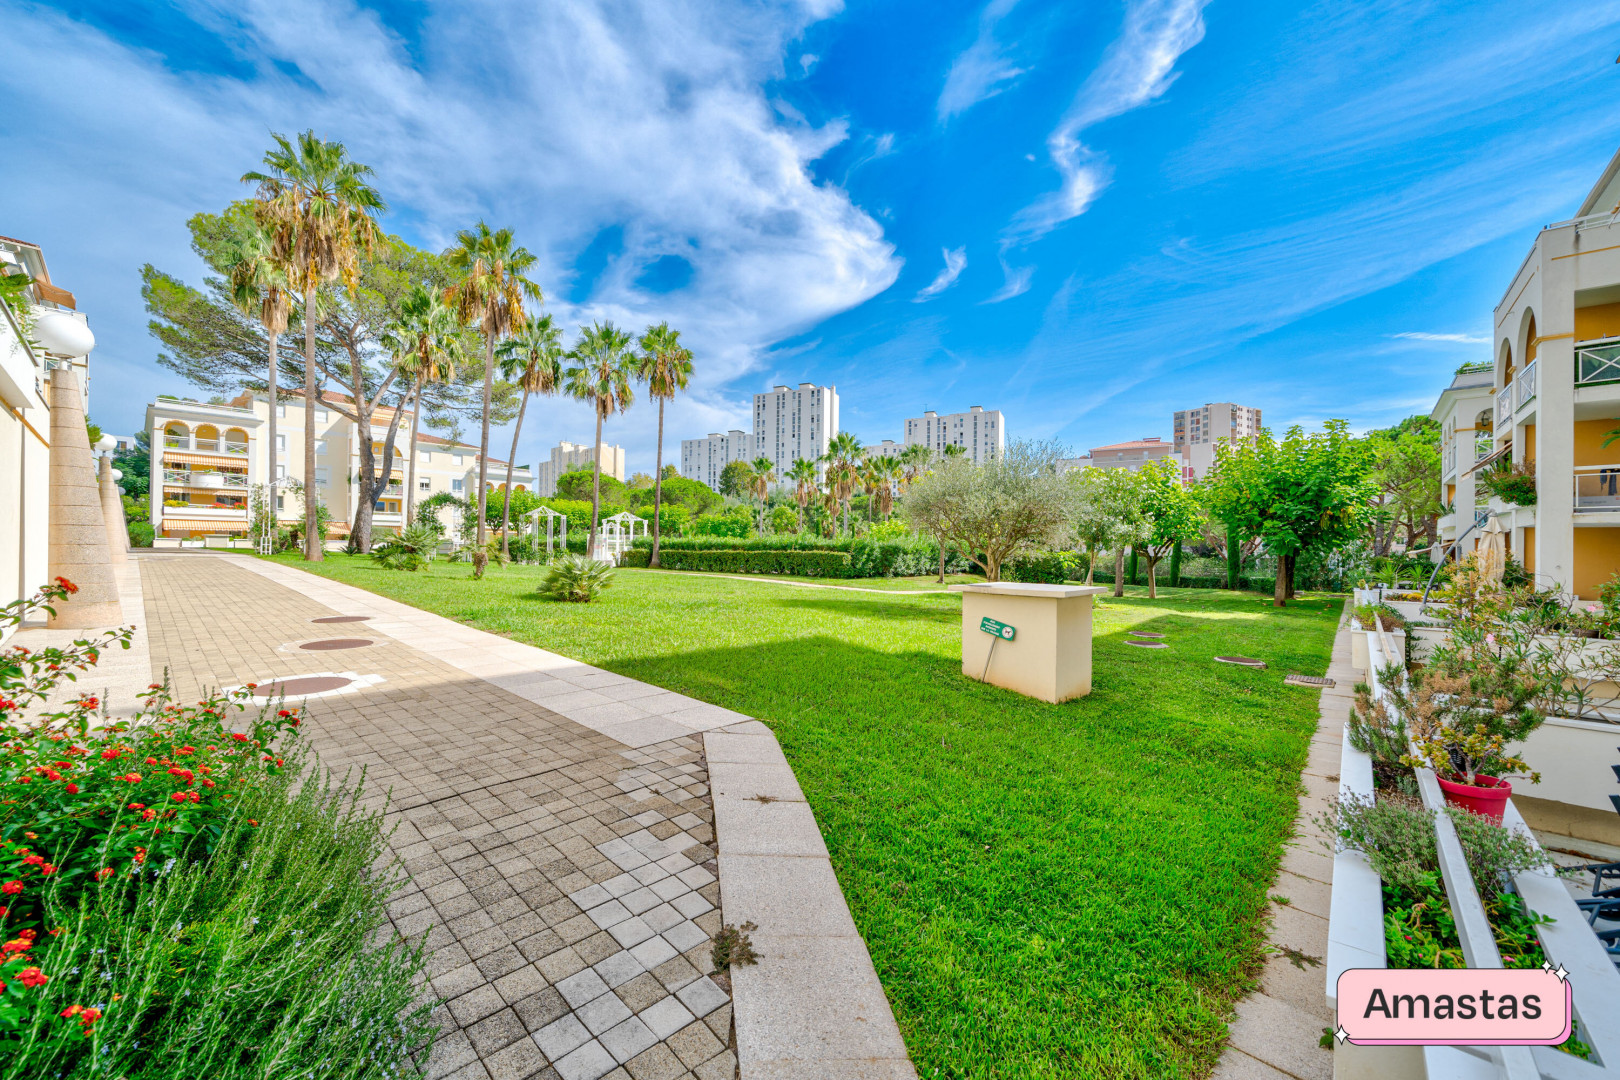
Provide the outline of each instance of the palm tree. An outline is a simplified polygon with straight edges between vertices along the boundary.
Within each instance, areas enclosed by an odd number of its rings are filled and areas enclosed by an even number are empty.
[[[462,322],[437,291],[417,285],[401,300],[399,317],[382,336],[383,345],[391,351],[400,370],[411,381],[412,420],[404,520],[407,527],[413,523],[421,397],[426,384],[452,382],[455,377],[455,364],[462,356]]]
[[[776,479],[773,462],[769,457],[759,456],[750,463],[752,470],[750,481],[751,491],[759,501],[759,533],[764,536],[764,512],[770,486]]]
[[[524,419],[529,395],[536,393],[548,395],[559,392],[562,380],[562,361],[561,332],[549,314],[531,320],[515,335],[502,343],[502,377],[508,381],[516,384],[522,392],[520,408],[514,427],[512,446],[507,465],[502,523],[502,552],[504,558],[510,559],[508,535],[512,495],[512,477],[519,436]]]
[[[607,323],[595,323],[589,328],[582,328],[580,339],[567,356],[576,364],[565,371],[567,391],[573,397],[592,403],[596,418],[592,512],[587,554],[594,559],[600,508],[600,487],[603,421],[611,414],[625,410],[633,403],[633,391],[629,383],[632,375],[631,335]]]
[[[523,247],[514,245],[511,229],[492,230],[481,220],[475,229],[458,232],[457,245],[444,254],[451,267],[463,273],[462,279],[446,291],[446,298],[465,322],[478,324],[485,340],[477,510],[477,535],[473,554],[474,578],[481,578],[487,558],[487,472],[495,348],[497,340],[523,328],[527,320],[523,305],[526,296],[537,304],[544,301],[540,287],[524,275],[538,260]]]
[[[819,477],[816,463],[812,460],[801,458],[795,460],[784,478],[795,483],[794,497],[798,507],[799,529],[804,528],[804,513],[811,498],[817,493],[819,485]]]
[[[249,171],[241,181],[256,184],[255,218],[271,239],[270,259],[278,266],[290,289],[303,292],[305,349],[304,426],[304,474],[306,486],[314,487],[316,441],[313,409],[317,398],[315,348],[317,291],[322,283],[341,279],[352,292],[358,282],[360,254],[369,253],[381,234],[373,218],[386,210],[386,203],[367,181],[372,169],[349,159],[343,144],[319,139],[312,131],[304,131],[294,142],[279,134],[271,134],[277,146],[262,157],[266,172]],[[318,496],[305,498],[305,559],[319,562],[323,557],[323,537],[317,535]]]
[[[271,522],[275,522],[274,493],[278,483],[278,355],[279,335],[287,331],[291,305],[291,294],[284,269],[273,257],[273,239],[255,222],[239,244],[233,245],[229,277],[234,304],[246,315],[258,317],[266,334],[268,357],[267,391],[269,411],[268,432],[270,487],[272,495]]]
[[[932,457],[932,452],[926,444],[917,443],[906,446],[897,459],[904,470],[900,479],[901,491],[907,489],[926,469]]]
[[[903,467],[899,458],[886,455],[875,455],[867,461],[866,474],[874,488],[869,489],[877,498],[879,513],[886,522],[892,513],[895,489],[903,474]]]
[[[857,485],[859,465],[863,451],[862,443],[850,432],[841,432],[829,441],[828,449],[821,460],[827,464],[827,482],[837,501],[843,508],[843,530],[847,535],[849,528],[848,517],[850,500]]]
[[[641,351],[636,360],[638,378],[647,383],[649,394],[658,401],[659,415],[655,475],[655,498],[651,556],[648,565],[655,569],[660,566],[661,514],[663,469],[662,450],[665,405],[677,392],[685,390],[693,368],[692,353],[679,343],[679,331],[671,329],[666,322],[648,328],[639,341]]]

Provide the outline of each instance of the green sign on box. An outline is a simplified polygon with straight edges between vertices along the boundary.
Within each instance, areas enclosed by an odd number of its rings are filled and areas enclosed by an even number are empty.
[[[1016,631],[1014,627],[985,616],[981,622],[980,627],[981,631],[1004,640],[1010,641],[1014,639]]]

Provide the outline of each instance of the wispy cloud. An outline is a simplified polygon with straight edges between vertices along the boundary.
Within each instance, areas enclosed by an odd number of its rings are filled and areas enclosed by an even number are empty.
[[[1390,335],[1393,338],[1434,343],[1453,343],[1475,345],[1490,344],[1491,338],[1487,336],[1480,336],[1457,333],[1445,333],[1413,332],[1400,332]]]
[[[913,300],[919,303],[927,301],[943,292],[955,283],[967,264],[966,250],[965,246],[954,249],[943,249],[944,266],[932,282],[917,293]]]
[[[1021,295],[1029,290],[1035,269],[1034,265],[1014,268],[1008,262],[1004,255],[1000,260],[1005,279],[1002,287],[981,303],[986,304],[997,304]]]
[[[1121,34],[1109,47],[1098,67],[1087,78],[1061,124],[1047,137],[1048,152],[1062,179],[1061,187],[1018,213],[1007,234],[1021,242],[1037,239],[1065,221],[1083,214],[1112,178],[1106,157],[1086,146],[1079,137],[1089,127],[1160,98],[1176,80],[1175,62],[1204,37],[1203,8],[1209,0],[1130,0]]]
[[[980,13],[978,33],[973,43],[957,56],[947,74],[945,82],[936,104],[936,116],[942,123],[1010,87],[1025,71],[1010,60],[997,34],[999,24],[1016,5],[1019,0],[991,0]]]

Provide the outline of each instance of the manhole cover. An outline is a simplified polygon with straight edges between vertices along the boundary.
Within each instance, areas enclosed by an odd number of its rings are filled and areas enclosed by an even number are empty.
[[[1254,668],[1263,669],[1267,666],[1265,662],[1257,658],[1237,656],[1217,656],[1213,658],[1219,662]]]
[[[340,638],[313,641],[303,643],[298,646],[301,650],[312,651],[333,651],[362,648],[375,644],[371,639],[357,638]]]
[[[311,620],[312,623],[319,624],[331,624],[361,622],[366,621],[371,617],[352,615],[335,616],[318,618]]]
[[[1157,639],[1161,639],[1165,637],[1163,633],[1148,632],[1131,631],[1127,632],[1130,636],[1142,638]]]
[[[1290,674],[1283,679],[1286,685],[1315,688],[1330,688],[1335,686],[1335,680],[1325,677],[1320,677],[1295,674]]]
[[[1146,641],[1128,641],[1124,643],[1135,647],[1153,649],[1166,649],[1170,646],[1162,642]]]
[[[354,681],[350,678],[333,676],[316,676],[312,677],[293,678],[258,684],[252,691],[253,697],[272,698],[283,696],[293,698],[327,692],[345,687]]]

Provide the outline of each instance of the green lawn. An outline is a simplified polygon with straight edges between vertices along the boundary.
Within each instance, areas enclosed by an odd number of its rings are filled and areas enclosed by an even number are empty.
[[[467,565],[437,563],[422,575],[377,570],[366,560],[338,556],[310,569],[426,609],[760,718],[776,731],[816,814],[849,901],[922,1077],[1192,1077],[1207,1074],[1219,1055],[1232,1003],[1251,987],[1263,955],[1263,908],[1295,808],[1298,780],[1317,713],[1317,694],[1281,685],[1287,672],[1325,673],[1340,602],[1307,598],[1280,612],[1254,594],[1181,589],[1098,601],[1093,695],[1055,707],[963,678],[959,658],[960,600],[946,593],[878,594],[798,588],[698,574],[622,570],[602,600],[586,606],[547,602],[533,595],[536,567],[496,569],[475,585]],[[1146,651],[1124,645],[1126,629],[1163,631],[1171,649]],[[1214,654],[1264,657],[1271,669],[1256,671],[1211,662]]]

